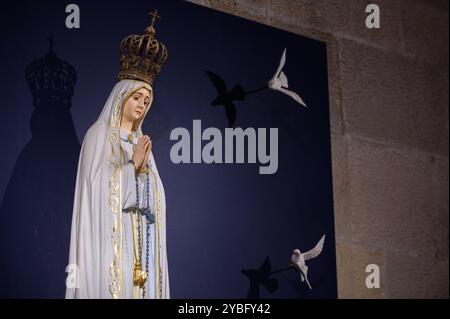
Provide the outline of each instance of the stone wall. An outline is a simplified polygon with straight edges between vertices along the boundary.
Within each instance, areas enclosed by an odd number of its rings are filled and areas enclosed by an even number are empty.
[[[449,208],[448,195],[448,60],[448,30],[449,0],[238,0],[234,1],[206,0],[190,0],[195,3],[298,34],[325,41],[328,48],[328,61],[332,146],[332,155],[338,282],[339,298],[448,298],[448,242]],[[381,29],[367,29],[365,25],[365,7],[371,3],[377,4],[381,11]],[[366,274],[365,269],[368,264],[378,264],[381,272],[381,288],[368,290],[365,285]]]

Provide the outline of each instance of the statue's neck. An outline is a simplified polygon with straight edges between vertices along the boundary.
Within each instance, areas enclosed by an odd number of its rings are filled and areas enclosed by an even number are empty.
[[[121,129],[128,134],[134,133],[133,128],[133,121],[128,121],[124,118],[122,118],[121,125],[120,124]]]

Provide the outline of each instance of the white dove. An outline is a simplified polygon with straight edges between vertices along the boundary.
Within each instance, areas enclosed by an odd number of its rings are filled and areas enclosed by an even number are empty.
[[[325,238],[324,234],[314,248],[302,254],[299,249],[295,249],[291,258],[293,265],[296,269],[300,271],[301,282],[306,281],[310,289],[312,289],[307,277],[308,267],[305,262],[306,261],[314,258],[318,256],[322,251]]]
[[[279,91],[288,95],[305,107],[307,107],[307,106],[298,94],[292,91],[288,90],[287,91],[288,85],[288,81],[287,77],[282,70],[286,61],[286,48],[285,48],[282,55],[278,68],[274,76],[269,80],[268,84],[268,88],[270,89]]]

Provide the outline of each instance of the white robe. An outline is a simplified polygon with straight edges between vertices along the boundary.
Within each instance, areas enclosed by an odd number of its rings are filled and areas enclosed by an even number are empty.
[[[123,211],[136,205],[136,189],[134,168],[131,163],[127,163],[132,153],[132,145],[119,139],[125,135],[120,128],[120,121],[123,103],[132,92],[149,85],[139,81],[129,80],[122,80],[115,85],[97,121],[89,129],[83,141],[79,159],[74,199],[68,272],[66,283],[66,298],[133,298],[133,243],[131,223],[131,214]],[[151,170],[150,178],[155,178],[155,184],[150,180],[150,205],[157,216],[156,223],[150,225],[149,272],[145,290],[145,298],[170,298],[168,266],[166,247],[166,206],[164,188],[161,181],[152,151],[148,163]],[[146,207],[146,199],[144,189],[145,175],[139,175],[140,208]],[[143,269],[145,270],[145,238],[146,220],[142,217],[144,233],[142,252]],[[142,122],[148,112],[149,107],[139,124],[135,134],[135,143],[142,134],[141,127]]]
[[[124,214],[124,252],[123,256],[124,262],[124,297],[130,299],[134,296],[131,288],[133,284],[133,265],[134,263],[132,233],[133,232],[132,215],[129,213]],[[149,263],[149,270],[144,296],[154,300],[156,295],[155,266],[156,262],[155,249],[155,223],[149,225],[150,232],[149,237],[148,259]],[[124,210],[134,209],[136,205],[136,184],[135,173],[133,164],[129,163],[124,166],[123,177]],[[139,207],[142,209],[147,207],[146,174],[138,174]],[[125,162],[132,158],[133,150],[133,146],[137,144],[137,133],[134,134],[133,142],[126,142],[127,134],[121,129],[122,148],[125,154]],[[142,267],[145,271],[146,263],[146,251],[147,222],[146,217],[140,216],[143,231],[142,246]],[[150,179],[149,184],[150,189],[148,202],[150,207],[154,207],[153,185],[152,179],[153,175],[149,174]]]

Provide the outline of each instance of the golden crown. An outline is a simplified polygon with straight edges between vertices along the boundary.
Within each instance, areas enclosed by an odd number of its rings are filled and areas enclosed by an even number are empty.
[[[121,41],[120,56],[120,69],[118,77],[119,81],[123,79],[131,79],[143,81],[153,86],[153,82],[154,80],[160,72],[168,57],[168,52],[166,46],[154,38],[155,33],[154,24],[157,18],[161,18],[157,14],[157,10],[148,14],[152,17],[151,24],[145,30],[143,35],[131,35],[125,38]]]

